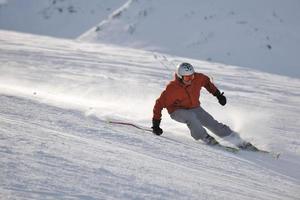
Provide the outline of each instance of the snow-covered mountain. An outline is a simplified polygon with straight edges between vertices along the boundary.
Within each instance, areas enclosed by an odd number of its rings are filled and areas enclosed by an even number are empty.
[[[22,32],[44,35],[66,38],[75,38],[77,37],[106,18],[110,13],[124,4],[127,0],[89,0],[87,1],[79,0],[7,0],[0,2],[0,29],[11,30]]]
[[[12,32],[0,31],[0,199],[176,199],[184,199],[293,200],[300,199],[300,141],[299,137],[300,127],[299,111],[300,80],[256,71],[244,68],[213,63],[152,52],[101,44],[81,43],[76,41],[37,36]],[[215,84],[227,95],[228,103],[225,107],[220,106],[214,97],[203,90],[201,105],[219,120],[228,124],[246,138],[261,148],[282,153],[279,161],[265,154],[242,152],[235,154],[212,148],[195,141],[189,135],[187,127],[170,120],[166,112],[163,113],[162,128],[166,131],[159,137],[131,127],[108,124],[107,119],[131,121],[150,128],[153,103],[167,83],[172,78],[174,66],[181,61],[190,62],[200,71],[213,77]]]
[[[300,14],[299,10],[300,4],[299,0],[251,0],[247,1],[233,0],[222,1],[218,0],[189,0],[185,1],[179,0],[160,1],[156,0],[91,0],[87,1],[79,0],[1,0],[0,5],[0,29],[11,30],[73,39],[78,36],[80,40],[94,42],[107,43],[167,53],[181,56],[257,69],[268,72],[300,78],[299,58],[298,53],[300,49]]]
[[[265,71],[300,78],[299,58],[298,53],[300,51],[300,1],[296,0],[289,0],[285,1],[279,0],[251,0],[247,1],[233,0],[222,1],[220,0],[189,0],[185,1],[179,0],[166,1],[150,0],[129,0],[124,6],[114,12],[106,19],[80,37],[84,41],[107,43],[162,52],[177,55],[211,61],[253,68]]]

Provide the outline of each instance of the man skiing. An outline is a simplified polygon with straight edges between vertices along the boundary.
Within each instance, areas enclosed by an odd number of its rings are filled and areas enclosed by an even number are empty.
[[[245,141],[235,132],[231,130],[228,126],[221,123],[216,120],[200,106],[200,102],[199,100],[201,87],[203,87],[217,98],[219,103],[223,106],[226,104],[226,97],[217,88],[210,80],[207,76],[201,73],[196,73],[193,66],[188,63],[181,63],[176,67],[175,79],[169,83],[156,101],[153,110],[152,128],[155,135],[160,135],[164,132],[160,127],[162,109],[166,108],[172,119],[179,122],[187,124],[192,137],[196,140],[200,139],[209,145],[219,145],[218,141],[213,137],[209,135],[204,127],[208,129],[218,136],[234,144],[242,149],[257,150],[251,143]]]

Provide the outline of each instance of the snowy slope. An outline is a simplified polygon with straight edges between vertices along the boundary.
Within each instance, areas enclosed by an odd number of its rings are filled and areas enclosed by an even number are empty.
[[[87,1],[77,0],[10,0],[0,1],[0,28],[2,29],[44,35],[66,38],[75,38],[77,37],[106,18],[111,12],[119,7],[127,1],[125,0],[89,0]]]
[[[124,6],[116,11],[109,17],[81,36],[79,40],[106,43],[111,43],[119,45],[156,51],[187,57],[224,63],[253,68],[273,73],[300,78],[300,70],[299,66],[300,60],[298,54],[300,50],[300,1],[296,0],[288,0],[284,1],[280,0],[250,0],[246,1],[234,0],[221,1],[219,0],[190,0],[186,1],[176,0],[169,1],[145,0],[138,1],[134,0],[129,0]]]
[[[222,1],[218,0],[190,0],[186,1],[176,0],[168,1],[146,0],[91,0],[87,1],[81,0],[1,0],[0,5],[0,29],[67,38],[75,38],[79,36],[80,40],[113,44],[167,53],[187,57],[230,64],[262,70],[268,72],[299,78],[300,74],[299,64],[300,60],[298,55],[300,43],[300,28],[299,15],[300,2],[296,0],[263,0],[249,0],[245,1],[233,0]]]
[[[299,199],[300,193],[300,143],[299,98],[300,80],[260,72],[249,69],[190,59],[109,45],[82,43],[60,39],[0,31],[0,199],[240,199],[279,199]],[[263,148],[282,153],[281,159],[275,160],[269,156],[250,153],[233,154],[208,147],[191,139],[186,127],[174,122],[164,113],[162,127],[166,131],[161,138],[129,127],[115,126],[107,123],[105,119],[116,119],[136,122],[142,125],[150,126],[154,101],[166,84],[173,76],[174,65],[182,61],[188,61],[195,65],[197,70],[212,76],[216,84],[228,96],[228,105],[224,107],[219,106],[215,98],[203,91],[202,105],[218,119],[230,125],[244,137]]]

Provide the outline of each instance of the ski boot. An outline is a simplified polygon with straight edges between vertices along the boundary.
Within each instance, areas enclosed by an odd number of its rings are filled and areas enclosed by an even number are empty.
[[[208,145],[212,145],[210,146],[219,145],[219,142],[214,139],[216,138],[211,137],[213,136],[208,135],[202,140]]]
[[[241,150],[254,151],[258,151],[260,150],[249,142],[245,142],[241,143],[239,146],[238,144],[238,148],[243,149]]]

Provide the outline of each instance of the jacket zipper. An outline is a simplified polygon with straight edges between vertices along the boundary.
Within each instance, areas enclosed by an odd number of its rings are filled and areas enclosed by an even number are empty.
[[[190,101],[191,105],[193,105],[193,103],[190,95],[189,92],[188,92],[186,87],[184,87],[184,89],[186,93],[187,94]]]

